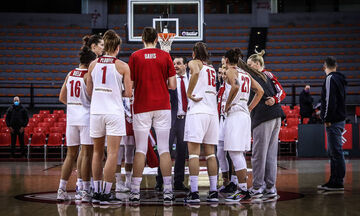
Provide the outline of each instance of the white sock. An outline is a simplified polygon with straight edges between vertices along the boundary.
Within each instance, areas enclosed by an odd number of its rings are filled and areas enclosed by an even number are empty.
[[[83,181],[83,187],[84,191],[85,191],[89,192],[90,190],[90,183],[91,185],[90,181]]]
[[[122,182],[121,179],[121,173],[115,173],[116,183],[118,183]]]
[[[236,185],[238,185],[238,179],[236,175],[231,175],[231,182],[232,182]]]
[[[190,182],[191,192],[197,192],[198,190],[198,176],[190,176],[189,179],[190,177]]]
[[[101,193],[102,191],[102,181],[100,180],[96,181],[94,181],[94,192],[97,193]]]
[[[217,175],[213,176],[209,176],[210,186],[210,191],[217,191]]]
[[[238,183],[238,188],[244,191],[247,191],[247,183]]]
[[[103,181],[103,192],[104,194],[108,194],[111,192],[112,184],[114,183],[110,182]]]
[[[82,179],[81,178],[77,178],[77,181],[76,186],[77,186],[79,191],[82,191],[83,189],[82,183]]]
[[[131,192],[135,193],[139,193],[140,191],[140,187],[142,179],[142,177],[132,177],[131,180]]]
[[[59,188],[59,189],[63,189],[61,190],[66,191],[66,189],[67,181],[66,181],[62,179],[60,179]]]
[[[172,177],[170,176],[163,176],[164,189],[162,190],[165,192],[171,192],[172,190]]]
[[[90,180],[91,184],[91,187],[94,188],[94,181],[92,176]]]

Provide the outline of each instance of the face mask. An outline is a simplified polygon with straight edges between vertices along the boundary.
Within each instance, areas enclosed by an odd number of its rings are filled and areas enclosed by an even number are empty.
[[[19,101],[15,101],[14,104],[16,106],[20,105],[19,104]]]

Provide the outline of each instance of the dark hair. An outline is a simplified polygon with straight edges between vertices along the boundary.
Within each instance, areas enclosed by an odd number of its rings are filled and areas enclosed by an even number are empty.
[[[177,56],[173,57],[173,59],[180,58],[182,59],[183,63],[183,64],[187,64],[187,58],[184,56]]]
[[[328,56],[325,60],[326,67],[329,68],[335,68],[337,66],[337,62],[335,57],[331,56]]]
[[[230,64],[237,64],[239,60],[239,58],[243,59],[243,55],[240,49],[238,48],[234,48],[232,49],[231,49],[226,52],[224,57],[228,59]]]
[[[239,67],[251,75],[252,77],[257,76],[264,80],[266,83],[267,81],[266,75],[262,72],[256,70],[247,65],[240,57],[238,60],[238,65],[237,63],[238,67]]]
[[[91,62],[97,58],[95,57],[97,57],[95,53],[91,51],[90,47],[86,46],[84,46],[79,54],[80,58],[80,63],[87,67],[88,68]]]
[[[104,51],[108,53],[110,53],[114,52],[117,48],[118,46],[122,44],[122,41],[120,37],[114,30],[111,29],[106,31],[103,37],[104,41]]]
[[[197,42],[197,44],[196,42],[193,48],[193,51],[195,56],[194,59],[195,59],[207,62],[209,58],[209,55],[207,49],[207,45],[205,43],[201,42]]]
[[[154,43],[158,36],[157,30],[152,27],[145,27],[143,30],[142,36],[142,40],[146,43]]]
[[[104,39],[99,35],[96,34],[92,35],[86,35],[82,38],[83,42],[83,46],[87,46],[91,48],[92,43],[93,44],[97,44],[96,45],[100,43],[101,39],[102,40]]]

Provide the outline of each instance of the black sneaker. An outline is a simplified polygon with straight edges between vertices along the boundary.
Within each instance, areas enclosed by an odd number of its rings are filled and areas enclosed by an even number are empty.
[[[165,193],[164,191],[163,198],[164,203],[172,203],[175,199],[175,197],[173,191],[166,191]]]
[[[224,187],[226,188],[221,189],[220,192],[223,193],[235,193],[233,192],[237,191],[237,186],[232,182],[229,183],[229,184]]]
[[[94,192],[93,195],[92,199],[92,203],[97,204],[99,204],[100,203],[101,195],[102,194]]]
[[[100,205],[116,205],[121,204],[121,201],[117,199],[110,193],[108,194],[101,194],[100,199]]]
[[[135,202],[133,203],[140,202],[140,193],[138,193],[130,192],[129,199],[130,202]]]
[[[330,183],[331,182],[328,182],[322,185],[319,185],[318,184],[317,189],[322,190],[326,190],[326,189]]]
[[[344,191],[344,185],[342,184],[338,184],[332,183],[334,184],[328,184],[325,188],[326,191]]]
[[[239,202],[245,200],[247,200],[251,198],[249,191],[238,190],[237,192],[236,190],[236,192],[225,199],[226,202]]]
[[[188,193],[187,197],[184,198],[184,202],[187,203],[191,204],[194,203],[200,203],[199,193],[198,191],[196,192],[189,192],[189,195]]]
[[[154,191],[161,192],[163,191],[163,185],[161,184],[157,184],[159,183],[156,184],[154,189],[156,190]]]
[[[208,202],[217,202],[219,201],[218,196],[218,192],[216,191],[209,191],[209,193],[207,199]]]

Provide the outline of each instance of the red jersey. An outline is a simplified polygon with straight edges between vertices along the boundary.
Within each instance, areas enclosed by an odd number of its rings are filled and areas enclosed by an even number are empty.
[[[131,71],[131,79],[134,83],[134,114],[158,110],[165,110],[170,109],[170,100],[167,81],[169,77],[175,76],[176,73],[170,54],[164,51],[156,48],[145,48],[147,49],[142,49],[135,52],[131,55],[128,63]]]

